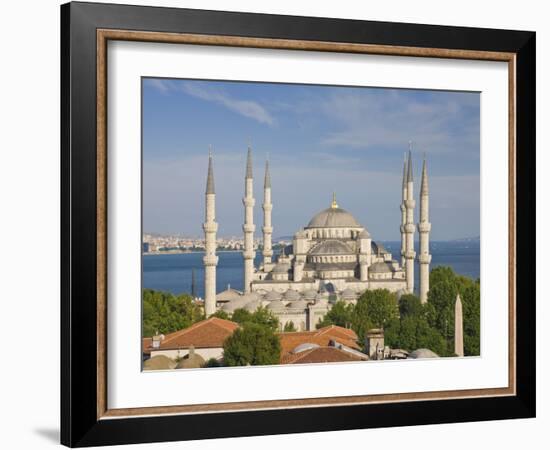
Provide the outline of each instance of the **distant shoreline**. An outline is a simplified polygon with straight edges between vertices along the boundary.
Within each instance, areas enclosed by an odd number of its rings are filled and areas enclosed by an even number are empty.
[[[168,255],[185,254],[189,254],[204,253],[204,250],[200,251],[181,251],[175,250],[173,251],[162,251],[146,252],[142,252],[143,257],[144,256],[151,255]],[[242,253],[242,250],[216,250],[216,253]]]

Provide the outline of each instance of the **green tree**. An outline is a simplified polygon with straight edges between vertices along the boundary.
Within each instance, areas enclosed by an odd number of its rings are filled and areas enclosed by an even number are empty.
[[[427,315],[428,322],[433,327],[444,337],[446,344],[446,354],[454,354],[454,312],[457,293],[461,296],[463,308],[464,349],[466,356],[480,355],[480,281],[455,274],[450,267],[437,267],[430,272],[430,290],[428,294],[428,305],[432,308]]]
[[[297,331],[295,327],[293,322],[291,320],[284,325],[284,332],[295,332]]]
[[[218,367],[222,367],[222,364],[215,358],[209,358],[204,364],[202,367],[205,368]]]
[[[279,338],[275,334],[273,330],[268,327],[260,325],[256,323],[247,322],[242,327],[237,329],[224,343],[224,361],[227,366],[266,365],[279,363],[281,350]]]
[[[221,319],[228,320],[230,319],[230,317],[228,313],[222,310],[217,310],[215,313],[210,316],[211,317],[216,317]]]
[[[251,322],[252,314],[247,310],[243,308],[239,308],[234,311],[232,315],[231,320],[240,324],[243,324],[247,322]]]
[[[335,325],[340,326],[348,329],[351,325],[353,313],[354,308],[352,304],[348,304],[343,301],[337,301],[318,324],[315,327],[320,328],[331,325]]]
[[[279,321],[277,317],[270,311],[264,307],[259,307],[252,315],[252,322],[262,326],[264,326],[274,331],[277,331],[279,327]]]
[[[398,317],[398,308],[395,294],[392,293],[385,289],[366,290],[358,300],[353,311],[351,323],[353,329],[358,336],[360,342],[364,344],[365,334],[371,328],[384,328],[387,323]]]
[[[399,313],[400,317],[413,316],[418,316],[423,314],[424,312],[423,306],[420,300],[416,295],[410,294],[405,294],[400,297],[398,304],[399,306]]]
[[[142,303],[142,323],[144,336],[152,336],[158,333],[167,334],[188,327],[194,323],[204,319],[204,315],[201,309],[188,294],[183,294],[176,296],[168,292],[156,291],[148,289],[144,289]]]

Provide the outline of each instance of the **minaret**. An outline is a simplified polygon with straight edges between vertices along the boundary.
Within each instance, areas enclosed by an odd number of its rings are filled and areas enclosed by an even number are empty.
[[[420,283],[419,290],[421,303],[426,303],[429,289],[429,270],[431,259],[431,255],[429,252],[429,236],[431,228],[431,224],[429,221],[429,200],[428,179],[426,161],[424,158],[423,164],[420,197],[420,216],[418,225],[419,237],[419,256],[418,256],[420,275]]]
[[[406,241],[406,235],[405,228],[407,217],[407,210],[405,204],[407,197],[407,158],[405,152],[404,159],[403,168],[402,191],[402,201],[400,206],[401,212],[401,224],[400,228],[401,238],[401,266],[404,267],[405,265]]]
[[[412,157],[411,152],[409,149],[407,169],[407,195],[405,203],[406,211],[406,225],[405,223],[406,241],[405,263],[406,265],[406,284],[408,293],[414,293],[414,266],[415,262],[414,239],[415,224],[414,223],[414,215],[415,201],[413,195],[413,180]]]
[[[255,254],[253,246],[253,242],[255,227],[253,221],[253,213],[255,202],[253,195],[253,184],[252,161],[252,156],[250,146],[248,149],[245,182],[245,195],[243,199],[243,203],[245,210],[243,229],[244,235],[244,249],[243,253],[244,263],[244,292],[249,293],[251,289],[251,284],[254,271],[254,260]]]
[[[461,298],[459,294],[457,294],[455,305],[455,333],[454,338],[455,348],[454,352],[457,356],[464,357],[463,331],[463,315]]]
[[[205,294],[204,301],[205,313],[207,317],[216,312],[216,268],[218,261],[216,254],[216,233],[219,225],[215,222],[215,195],[214,180],[212,160],[212,153],[209,154],[208,172],[205,197],[206,197],[205,212],[205,221],[203,225],[203,229],[205,234],[205,255],[203,259],[205,270],[205,275],[204,279],[205,287]]]
[[[263,257],[264,271],[268,271],[271,269],[273,252],[272,247],[272,234],[273,230],[271,216],[272,209],[271,196],[271,181],[269,169],[269,161],[266,159],[264,185],[264,199],[262,207],[264,212],[263,221],[264,221],[262,230],[263,232]]]

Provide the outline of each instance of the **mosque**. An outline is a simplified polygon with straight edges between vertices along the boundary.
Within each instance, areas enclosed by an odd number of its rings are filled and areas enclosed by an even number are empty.
[[[334,193],[331,206],[314,215],[307,225],[295,233],[292,245],[285,247],[275,259],[272,247],[272,219],[271,179],[268,161],[265,167],[263,202],[263,239],[262,262],[259,267],[254,267],[255,251],[253,245],[255,226],[253,222],[255,201],[253,191],[252,151],[248,148],[243,202],[244,210],[244,274],[244,292],[228,289],[216,294],[216,236],[218,225],[215,221],[215,192],[212,154],[209,155],[204,222],[205,244],[204,268],[205,272],[205,312],[208,317],[219,309],[231,313],[240,307],[254,312],[260,306],[265,307],[278,317],[281,329],[291,322],[298,331],[315,330],[316,326],[337,300],[354,303],[366,289],[387,289],[398,294],[413,293],[415,261],[419,262],[420,278],[419,295],[422,302],[426,302],[429,288],[429,267],[431,259],[429,252],[429,197],[426,161],[423,162],[420,195],[420,218],[416,227],[414,223],[415,202],[411,151],[404,162],[401,206],[401,252],[398,261],[379,243],[373,240],[367,229],[358,222],[352,214],[339,206]],[[419,232],[419,256],[414,251],[414,235],[417,228]]]

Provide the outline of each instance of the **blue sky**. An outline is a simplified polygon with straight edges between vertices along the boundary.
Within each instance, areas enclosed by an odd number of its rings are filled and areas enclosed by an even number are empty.
[[[149,232],[200,235],[204,212],[204,201],[208,148],[212,145],[217,199],[217,218],[220,236],[240,235],[243,218],[242,201],[246,153],[249,142],[253,150],[257,235],[261,234],[264,163],[269,156],[272,181],[274,236],[291,235],[306,224],[314,214],[330,205],[332,191],[336,192],[339,205],[350,212],[379,240],[399,240],[401,183],[403,156],[412,140],[416,196],[418,201],[421,162],[425,153],[429,168],[432,239],[441,240],[479,235],[480,211],[479,179],[480,167],[480,109],[478,93],[355,87],[343,87],[263,83],[160,79],[143,79],[143,230]]]

